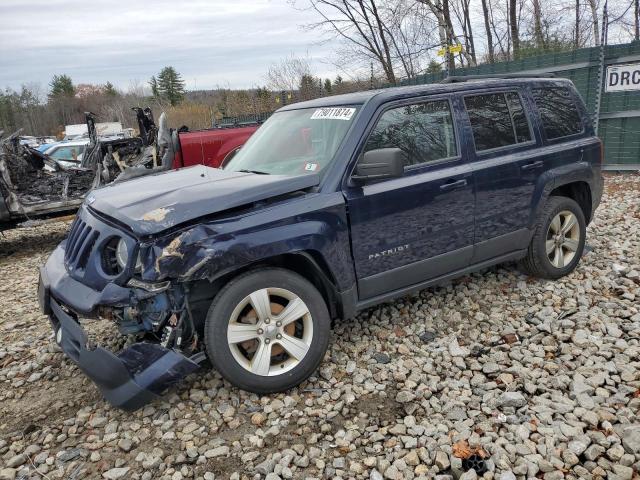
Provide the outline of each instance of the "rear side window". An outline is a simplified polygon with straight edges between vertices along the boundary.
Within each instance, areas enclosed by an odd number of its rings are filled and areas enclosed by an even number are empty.
[[[561,87],[545,87],[532,89],[534,99],[538,109],[542,123],[547,139],[555,139],[581,133],[583,129],[581,118],[574,100],[569,89]]]
[[[471,96],[465,97],[465,104],[472,128],[476,151],[483,151],[517,144],[530,141],[531,135],[529,124],[520,98],[517,93],[509,92]]]
[[[407,166],[422,164],[452,157],[457,156],[457,152],[452,115],[448,101],[442,100],[421,103],[399,107],[388,110],[382,115],[368,139],[365,147],[365,151],[383,148],[399,148],[407,154]]]

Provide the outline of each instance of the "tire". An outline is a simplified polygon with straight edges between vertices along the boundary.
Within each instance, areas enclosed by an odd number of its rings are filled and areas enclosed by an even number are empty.
[[[533,235],[525,257],[521,263],[522,269],[530,275],[547,279],[558,279],[572,272],[576,267],[583,253],[586,236],[586,223],[584,213],[578,204],[570,198],[559,196],[553,196],[548,199],[539,216],[535,226]],[[576,223],[570,228],[566,228],[571,223],[569,220],[572,215]],[[564,232],[565,228],[568,231],[558,236],[555,231]]]
[[[264,268],[243,274],[229,282],[216,296],[209,309],[204,328],[206,352],[213,365],[225,379],[239,388],[258,394],[264,394],[285,391],[296,386],[313,374],[321,362],[327,349],[330,335],[330,316],[323,297],[311,283],[296,273],[281,268]]]

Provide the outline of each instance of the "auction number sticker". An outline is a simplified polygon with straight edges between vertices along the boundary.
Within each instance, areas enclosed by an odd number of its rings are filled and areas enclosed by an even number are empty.
[[[337,107],[331,107],[329,108],[322,108],[318,109],[312,114],[311,119],[320,119],[343,120],[350,120],[357,109],[353,108]]]

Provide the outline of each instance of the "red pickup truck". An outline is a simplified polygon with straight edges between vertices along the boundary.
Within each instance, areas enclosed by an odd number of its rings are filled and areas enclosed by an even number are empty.
[[[210,129],[179,133],[179,148],[174,158],[173,165],[174,169],[200,164],[216,168],[222,165],[234,155],[239,149],[258,128],[259,123],[247,125],[235,125],[228,127],[219,127]]]

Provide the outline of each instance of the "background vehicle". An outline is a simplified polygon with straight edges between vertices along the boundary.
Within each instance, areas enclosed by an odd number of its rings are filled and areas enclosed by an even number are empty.
[[[247,125],[232,125],[223,127],[194,131],[179,132],[179,143],[180,147],[174,161],[173,168],[180,168],[199,164],[217,168],[229,160],[259,127],[258,122]]]
[[[170,169],[175,153],[176,134],[167,128],[164,114],[160,119],[160,130],[156,127],[150,109],[135,108],[141,136],[132,138],[108,137],[98,137],[93,114],[87,113],[87,123],[88,139],[55,144],[47,149],[50,154],[45,154],[27,145],[21,143],[17,133],[5,138],[0,138],[0,193],[0,229],[10,228],[26,220],[50,217],[67,213],[76,210],[90,190],[109,183]]]
[[[66,168],[76,168],[80,167],[82,157],[85,151],[86,147],[90,142],[89,138],[76,140],[61,143],[57,143],[43,150],[43,153],[63,167]]]
[[[574,270],[584,249],[586,227],[600,201],[603,185],[601,173],[602,150],[582,102],[570,81],[538,79],[473,79],[464,82],[388,89],[320,99],[280,108],[221,170],[198,166],[95,190],[82,207],[67,239],[57,248],[42,269],[39,294],[43,311],[49,315],[58,344],[98,386],[109,402],[124,408],[138,408],[208,358],[228,381],[258,394],[286,390],[307,379],[320,364],[327,348],[331,320],[350,317],[359,310],[496,263],[521,259],[526,270],[540,277],[557,278]],[[140,341],[116,355],[102,347],[87,349],[81,320],[88,317],[114,321],[121,334],[138,334]]]

